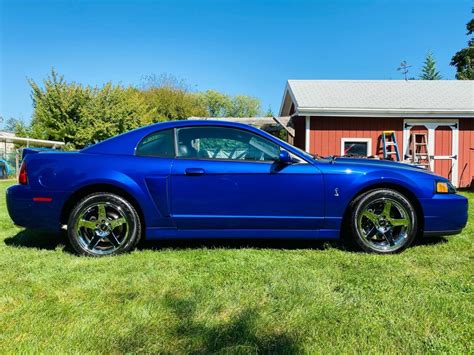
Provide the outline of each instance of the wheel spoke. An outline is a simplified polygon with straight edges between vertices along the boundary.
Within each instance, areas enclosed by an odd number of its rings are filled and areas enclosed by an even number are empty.
[[[126,222],[125,218],[117,218],[117,219],[110,221],[110,225],[112,230],[120,226],[121,226],[126,223]]]
[[[392,232],[392,230],[390,229],[388,230],[384,233],[384,236],[387,241],[390,245],[391,246],[395,245]]]
[[[94,249],[97,245],[99,242],[101,238],[100,236],[96,235],[94,235],[94,236],[90,241],[88,245],[89,250],[90,249]]]
[[[115,246],[113,247],[117,247],[120,246],[120,243],[112,231],[106,238]]]
[[[400,218],[402,219],[390,219],[390,224],[391,222],[392,226],[401,226],[405,227],[409,225],[409,221],[405,218]]]
[[[367,210],[362,213],[362,216],[366,217],[368,219],[376,226],[378,225],[378,216],[374,213],[371,211]]]
[[[80,219],[82,220],[79,220],[78,227],[83,227],[88,229],[95,230],[96,228],[97,222],[95,221],[89,221],[84,219]]]
[[[371,239],[376,233],[377,232],[377,228],[375,226],[364,236],[368,239]]]
[[[106,213],[105,204],[99,204],[98,207],[98,219],[101,220],[105,220],[107,217]]]
[[[390,213],[392,208],[392,202],[389,200],[385,200],[384,208],[382,212],[382,215],[386,217],[390,217]]]

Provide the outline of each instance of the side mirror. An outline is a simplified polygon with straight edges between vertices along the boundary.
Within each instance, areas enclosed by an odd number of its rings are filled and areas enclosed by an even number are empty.
[[[285,164],[289,164],[293,163],[293,161],[289,153],[285,150],[281,150],[279,154],[279,159],[277,160],[281,163]]]

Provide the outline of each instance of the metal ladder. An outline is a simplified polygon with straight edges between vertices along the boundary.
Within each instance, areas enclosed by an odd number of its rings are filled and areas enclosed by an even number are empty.
[[[396,136],[395,131],[383,131],[382,134],[383,154],[383,158],[388,160],[390,155],[395,155],[396,159],[396,161],[400,161],[400,156],[398,144],[396,138]],[[393,146],[393,150],[388,148]]]
[[[431,168],[431,162],[428,149],[427,134],[425,133],[412,133],[411,138],[411,142],[412,162],[418,166],[424,167],[428,170],[432,169]]]

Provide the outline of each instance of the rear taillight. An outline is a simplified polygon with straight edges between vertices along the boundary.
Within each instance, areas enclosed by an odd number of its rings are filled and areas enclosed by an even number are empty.
[[[26,168],[26,164],[24,161],[21,165],[18,179],[18,183],[21,185],[26,185],[28,182],[28,178]]]

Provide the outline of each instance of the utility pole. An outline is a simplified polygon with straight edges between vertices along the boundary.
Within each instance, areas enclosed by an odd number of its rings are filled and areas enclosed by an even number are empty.
[[[408,80],[407,73],[408,75],[409,69],[407,69],[413,66],[411,65],[409,65],[406,60],[403,60],[400,64],[400,66],[396,69],[399,71],[404,75],[404,79],[407,80]]]

